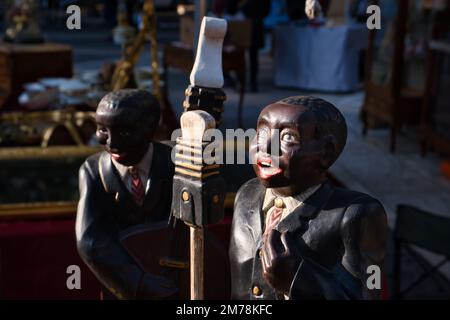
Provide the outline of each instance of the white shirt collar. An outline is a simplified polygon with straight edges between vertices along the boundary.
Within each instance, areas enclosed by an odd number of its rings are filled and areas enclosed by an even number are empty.
[[[274,202],[276,198],[282,198],[287,213],[290,213],[295,210],[298,206],[302,205],[304,201],[308,198],[320,188],[321,184],[314,186],[309,188],[303,192],[294,196],[282,197],[279,196],[274,193],[273,189],[267,187],[263,203],[263,211],[266,212],[272,207],[274,206]]]

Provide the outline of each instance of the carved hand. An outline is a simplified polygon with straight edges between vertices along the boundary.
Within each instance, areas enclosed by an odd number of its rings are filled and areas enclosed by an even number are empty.
[[[267,283],[268,283],[275,289],[286,295],[289,294],[290,288],[302,258],[300,252],[294,242],[292,235],[286,232],[281,233],[277,230],[273,229],[269,234],[266,241],[261,250],[261,258],[263,270],[263,276]]]

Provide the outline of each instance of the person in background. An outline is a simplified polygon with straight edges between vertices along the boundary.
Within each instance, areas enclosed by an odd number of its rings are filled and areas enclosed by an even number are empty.
[[[244,14],[246,18],[250,19],[252,23],[252,34],[251,45],[249,50],[250,70],[250,84],[252,92],[258,92],[258,86],[259,60],[258,53],[259,49],[264,47],[264,18],[269,14],[271,6],[271,0],[228,0],[228,13],[233,15],[240,11]]]
[[[117,17],[119,6],[120,1],[116,0],[103,0],[104,8],[103,14],[105,21],[108,26],[112,28],[117,25]],[[141,1],[133,0],[126,0],[122,3],[126,6],[125,7],[127,13],[127,17],[129,24],[135,27],[139,27],[135,23],[133,16],[133,10],[135,6],[142,8],[142,4]]]

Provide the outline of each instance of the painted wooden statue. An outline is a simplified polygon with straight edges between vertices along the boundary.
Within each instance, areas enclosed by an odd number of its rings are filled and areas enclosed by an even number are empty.
[[[387,237],[387,218],[382,205],[369,195],[335,187],[326,178],[326,171],[336,160],[346,144],[347,128],[342,114],[331,103],[318,98],[306,96],[295,96],[270,104],[262,110],[257,123],[257,136],[251,145],[251,154],[255,162],[254,167],[257,177],[243,185],[237,193],[231,233],[230,254],[233,299],[370,299],[379,297],[380,290],[367,283],[371,274],[367,269],[371,266],[382,269]],[[275,144],[279,145],[278,150],[271,150]]]

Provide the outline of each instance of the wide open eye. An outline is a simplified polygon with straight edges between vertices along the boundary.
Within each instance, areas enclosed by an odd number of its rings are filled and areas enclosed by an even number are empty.
[[[106,128],[102,126],[98,126],[97,128],[97,132],[100,134],[107,134],[107,130]]]
[[[283,130],[281,134],[281,140],[282,142],[291,143],[298,143],[300,142],[299,137],[297,133],[291,131],[287,131]]]

